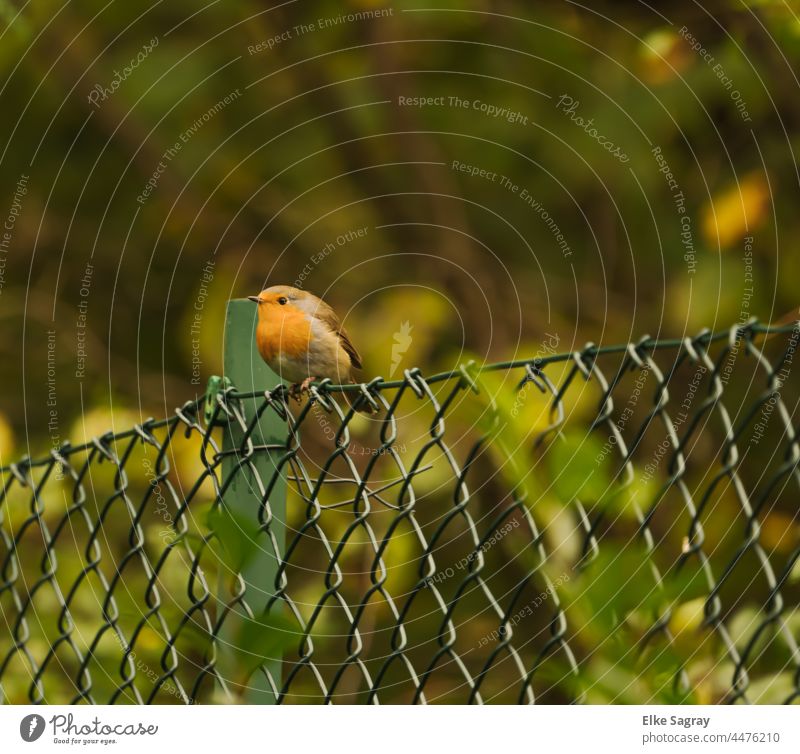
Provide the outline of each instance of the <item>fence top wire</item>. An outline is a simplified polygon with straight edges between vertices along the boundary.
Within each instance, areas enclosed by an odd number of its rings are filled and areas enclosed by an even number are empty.
[[[523,368],[533,365],[539,367],[575,359],[576,355],[584,361],[593,359],[599,356],[634,352],[642,356],[650,352],[705,345],[727,340],[732,344],[739,340],[761,334],[774,334],[791,332],[798,323],[782,325],[764,325],[754,318],[747,322],[734,325],[726,330],[715,332],[705,329],[692,338],[688,336],[678,339],[661,339],[644,336],[638,341],[599,347],[593,343],[588,343],[582,350],[485,364],[477,366],[478,372],[487,372]],[[325,389],[331,392],[360,392],[366,385],[371,389],[395,389],[408,384],[408,375],[402,380],[387,381],[382,378],[377,378],[368,383],[361,383],[336,385],[327,382]],[[465,377],[462,368],[439,373],[425,377],[425,381],[430,384]],[[261,392],[238,392],[234,390],[231,395],[242,398],[257,397]],[[419,370],[407,370],[412,376]]]
[[[644,336],[638,341],[599,347],[590,342],[580,351],[565,352],[532,358],[497,362],[477,366],[478,372],[486,372],[524,368],[532,365],[538,368],[551,364],[568,361],[577,357],[585,361],[604,355],[635,352],[641,356],[651,352],[712,344],[727,339],[730,343],[759,334],[775,334],[792,332],[797,323],[776,326],[763,324],[754,318],[745,323],[736,324],[728,329],[714,333],[709,330],[703,330],[693,338],[661,339]],[[66,443],[48,455],[32,459],[25,456],[15,463],[0,466],[0,473],[13,472],[26,467],[44,466],[53,463],[54,454],[64,457],[85,451],[96,445],[97,440],[108,442],[125,440],[149,431],[171,426],[176,422],[195,416],[205,399],[199,398],[184,403],[173,415],[158,420],[150,418],[141,424],[118,432],[110,431],[99,437],[81,444],[74,445]],[[386,381],[382,378],[376,378],[368,383],[342,384],[336,385],[329,381],[322,385],[315,383],[316,387],[332,393],[360,392],[366,388],[370,390],[385,390],[401,388],[421,372],[418,368],[408,371],[403,380]],[[464,379],[464,370],[458,369],[438,373],[424,378],[428,385],[454,379]],[[237,399],[255,398],[275,389],[274,385],[262,391],[240,392],[235,389],[230,390],[230,397]]]
[[[312,386],[311,399],[293,415],[284,386],[240,393],[234,384],[215,395],[214,422],[201,424],[203,399],[186,402],[174,414],[2,467],[4,481],[0,504],[0,613],[10,631],[0,642],[0,700],[126,702],[231,700],[246,683],[233,676],[230,644],[236,622],[280,607],[297,633],[290,647],[253,650],[266,660],[257,671],[272,701],[605,701],[800,701],[800,593],[794,576],[800,556],[794,509],[784,496],[791,478],[799,484],[800,451],[788,397],[781,394],[788,352],[770,362],[764,355],[768,337],[756,348],[756,336],[798,332],[799,323],[769,327],[752,320],[723,331],[664,341],[655,338],[459,369],[424,377],[419,369],[406,370],[403,380]],[[532,508],[524,482],[513,476],[519,448],[534,439],[546,457],[524,456],[536,474],[568,424],[564,399],[578,373],[599,399],[583,430],[608,438],[593,461],[612,453],[624,472],[621,490],[592,492],[582,483],[593,474],[562,453],[555,460],[565,473],[551,481],[566,504],[553,507],[550,486]],[[535,383],[550,406],[550,419],[527,434],[489,442],[485,425],[471,435],[457,413],[456,395],[485,374],[520,368]],[[257,524],[248,534],[259,541],[271,582],[257,588],[213,548],[221,533],[210,534],[194,518],[195,508],[219,509],[237,484],[248,489]],[[723,355],[743,343],[768,382],[753,400],[740,384],[733,418],[722,404],[721,356],[713,363],[708,348],[723,343]],[[384,413],[378,445],[363,454],[349,432],[353,414],[326,398],[337,391],[380,403]],[[612,398],[625,389],[622,366],[607,380],[598,361],[621,354],[624,366],[652,374],[652,403],[640,416]],[[742,435],[767,404],[776,410],[774,449],[758,468],[742,469]],[[614,644],[604,607],[625,611],[634,597],[650,609],[649,619],[633,609],[638,660]],[[422,437],[403,436],[397,409],[406,387],[434,413]],[[679,406],[666,392],[686,362],[701,366]],[[644,502],[630,498],[627,513],[615,501],[642,478],[660,488]],[[285,442],[263,441],[260,416],[272,416],[289,431]],[[639,663],[623,687],[607,690],[609,656],[618,668]],[[238,432],[234,446],[222,451],[213,435],[221,418]],[[550,380],[544,368],[560,362],[568,366],[559,386]],[[552,539],[555,530],[568,542],[580,533],[569,553]],[[653,356],[676,349],[672,363],[658,365]],[[663,679],[642,691],[639,673]],[[566,531],[559,509],[568,509],[575,532]],[[436,396],[429,386],[450,381],[455,385]],[[251,399],[258,408],[252,419],[241,408]],[[67,472],[54,490],[56,466]],[[693,401],[702,383],[707,397]],[[636,459],[642,447],[656,454]],[[398,389],[391,403],[382,393]],[[571,680],[585,674],[580,688]]]

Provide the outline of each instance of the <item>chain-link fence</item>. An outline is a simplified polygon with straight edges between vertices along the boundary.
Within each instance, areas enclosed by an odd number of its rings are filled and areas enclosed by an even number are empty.
[[[300,404],[289,398],[286,387],[244,393],[223,384],[209,393],[209,406],[190,401],[165,420],[148,422],[5,467],[0,508],[0,696],[5,702],[180,703],[220,701],[388,703],[597,702],[792,702],[800,699],[800,522],[798,515],[797,379],[793,363],[799,330],[791,326],[772,330],[751,322],[714,335],[586,348],[427,377],[420,369],[406,370],[402,380],[344,387],[314,386]]]

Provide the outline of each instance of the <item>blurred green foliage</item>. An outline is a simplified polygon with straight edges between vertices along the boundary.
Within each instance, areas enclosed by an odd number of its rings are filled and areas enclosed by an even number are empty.
[[[568,3],[485,0],[440,3],[321,0],[276,6],[226,0],[197,7],[163,3],[24,4],[0,1],[3,118],[0,124],[4,181],[0,217],[14,220],[0,268],[0,304],[5,330],[0,409],[0,463],[129,426],[202,393],[207,376],[220,372],[225,302],[273,283],[297,283],[333,303],[365,358],[365,379],[418,365],[426,375],[472,358],[478,363],[535,354],[549,333],[557,333],[561,350],[627,340],[646,332],[671,336],[725,326],[754,314],[767,321],[796,305],[797,214],[800,32],[795,3],[723,1],[689,5],[604,2],[585,7]],[[622,544],[613,564],[602,550],[570,583],[568,613],[584,631],[579,644],[604,647],[585,662],[589,700],[715,701],[731,674],[703,630],[703,602],[693,586],[696,573],[677,574],[672,561],[661,562],[662,590],[598,577],[610,569],[630,573]],[[486,432],[489,458],[513,493],[537,501],[530,513],[546,533],[554,577],[580,561],[576,496],[612,514],[632,531],[664,481],[617,480],[617,470],[593,464],[601,449],[593,437],[568,436],[537,456],[529,439],[551,421],[544,400],[519,400],[508,375],[492,375],[452,425]],[[678,648],[657,650],[647,672],[622,666],[653,615],[669,620]],[[199,518],[192,522],[192,536],[215,534],[221,557],[247,558],[240,522]],[[186,438],[174,447],[170,482],[186,490],[202,472],[196,438]],[[385,553],[391,588],[408,588],[418,575],[404,567],[414,550],[409,535],[395,540]],[[780,507],[765,533],[780,553],[797,523]],[[449,472],[444,458],[434,456],[415,485],[434,495]],[[157,626],[138,640],[154,668],[166,650]],[[729,617],[743,635],[756,597],[745,590]],[[564,398],[574,421],[588,418],[595,404],[577,390]],[[752,681],[770,701],[784,676],[766,673]],[[737,508],[722,494],[709,515],[727,523]],[[27,499],[7,501],[10,525],[24,521]],[[556,659],[541,672],[566,685],[569,674]],[[119,647],[100,645],[96,660],[106,671]],[[63,489],[45,511],[54,518],[70,504]],[[80,574],[80,562],[60,562],[65,586]],[[591,128],[630,157],[624,164],[598,141]],[[169,521],[148,522],[147,539],[157,543]],[[424,443],[425,418],[414,417],[416,434],[409,453]],[[143,464],[129,482],[142,491],[151,482]],[[671,684],[677,668],[689,676],[692,693]],[[278,641],[256,624],[250,644]],[[318,630],[336,629],[336,617],[322,613]],[[347,13],[382,11],[380,17],[346,20]],[[405,98],[428,98],[445,104],[403,105]],[[92,604],[88,581],[75,606]],[[714,542],[727,556],[736,542]],[[571,116],[558,102],[578,103]],[[43,611],[56,604],[41,592]]]
[[[533,351],[545,331],[558,333],[563,345],[728,324],[739,317],[746,288],[754,288],[746,311],[767,320],[797,303],[790,276],[778,274],[796,263],[795,158],[798,111],[794,70],[800,50],[800,27],[785,2],[717,3],[647,14],[637,3],[614,2],[587,9],[562,3],[479,0],[466,9],[454,1],[433,12],[423,2],[319,1],[266,8],[254,3],[212,3],[193,9],[158,3],[145,8],[118,2],[62,6],[2,4],[6,25],[0,57],[7,116],[0,125],[5,185],[0,211],[12,208],[18,178],[28,177],[11,238],[0,301],[8,333],[3,373],[8,395],[25,390],[25,402],[7,401],[2,409],[24,442],[47,446],[46,331],[56,331],[55,385],[60,433],[89,406],[132,407],[139,414],[162,413],[203,388],[207,375],[221,371],[221,330],[226,300],[274,283],[298,282],[336,305],[364,356],[366,377],[390,373],[394,333],[409,321],[413,335],[402,362],[430,372],[453,365],[464,348],[486,361]],[[656,147],[685,197],[697,266],[690,274],[681,241],[682,225]],[[576,112],[631,158],[623,165],[557,105],[563,94],[580,104]],[[756,278],[750,286],[743,270],[744,236],[751,236]],[[78,336],[85,337],[86,376],[76,378]],[[440,97],[445,105],[401,106],[399,98]],[[524,124],[477,109],[475,103],[521,114]],[[495,174],[493,181],[452,167],[454,161]],[[748,105],[745,121],[719,71]],[[550,223],[555,222],[572,252],[565,258]],[[362,227],[365,235],[338,245],[337,238]],[[367,11],[385,14],[348,21],[347,14]],[[713,58],[713,65],[691,47],[694,40]],[[162,163],[154,188],[138,202]],[[540,212],[523,198],[525,192],[541,204]]]
[[[653,471],[638,466],[636,458],[654,459],[652,439],[659,434],[658,424],[643,433],[645,451],[623,466],[618,447],[607,453],[602,440],[610,438],[601,422],[599,431],[587,431],[580,421],[556,427],[547,392],[526,379],[512,392],[497,373],[478,373],[472,361],[461,369],[474,393],[471,397],[491,460],[489,480],[501,477],[515,499],[523,501],[541,532],[542,552],[532,547],[517,554],[538,580],[543,593],[560,599],[567,628],[564,638],[579,661],[571,667],[559,653],[545,662],[539,676],[551,684],[547,692],[566,693],[588,703],[717,703],[729,698],[733,671],[727,635],[738,652],[750,646],[753,699],[761,703],[782,703],[792,694],[792,673],[785,653],[792,641],[765,617],[774,596],[760,582],[766,571],[753,563],[739,567],[749,545],[728,561],[744,534],[744,518],[730,489],[716,502],[714,518],[708,517],[703,548],[717,568],[707,572],[703,558],[691,558],[683,502],[675,498],[675,472],[671,462]],[[694,437],[689,466],[700,464],[701,475],[687,474],[694,499],[705,500],[710,453],[695,448],[704,443],[716,444],[712,427],[706,427]],[[765,479],[753,455],[738,471],[747,479],[744,487],[757,499]],[[767,537],[762,543],[778,565],[797,540],[796,518],[774,549]],[[764,521],[779,520],[792,495],[778,493]],[[723,591],[712,576],[726,560],[737,575]],[[788,635],[793,636],[799,627],[797,609],[787,610]],[[581,416],[580,405],[591,402],[583,390],[577,405],[564,413]],[[669,511],[662,522],[653,515],[661,506]],[[720,610],[727,620],[719,630]],[[796,577],[788,578],[791,593]]]

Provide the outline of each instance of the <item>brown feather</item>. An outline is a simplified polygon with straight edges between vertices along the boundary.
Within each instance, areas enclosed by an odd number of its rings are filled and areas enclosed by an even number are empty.
[[[357,369],[362,369],[361,357],[350,340],[348,335],[344,329],[340,328],[337,332],[343,348],[350,358],[353,367]]]
[[[338,336],[343,349],[348,355],[354,368],[360,369],[362,367],[361,358],[335,312],[330,306],[320,299],[315,315],[319,319],[328,325],[334,333]]]

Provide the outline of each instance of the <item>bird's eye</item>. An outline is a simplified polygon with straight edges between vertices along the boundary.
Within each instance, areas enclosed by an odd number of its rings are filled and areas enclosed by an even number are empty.
[[[281,297],[278,299],[278,303],[281,305],[285,305],[288,303],[288,299],[285,297]]]

